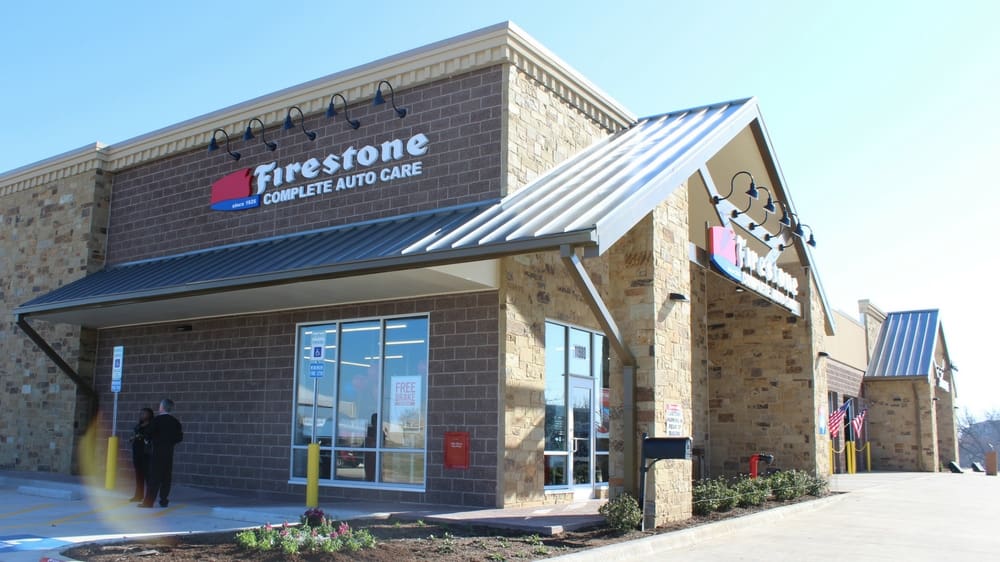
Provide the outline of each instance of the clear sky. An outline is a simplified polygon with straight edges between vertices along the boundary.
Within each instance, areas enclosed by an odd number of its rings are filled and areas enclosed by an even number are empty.
[[[4,2],[0,40],[0,109],[3,113],[0,173],[98,141],[112,144],[268,93],[505,20],[515,23],[639,117],[726,100],[756,95],[792,197],[803,221],[813,228],[818,244],[813,257],[830,303],[854,317],[859,299],[868,299],[885,311],[940,308],[949,351],[958,369],[958,403],[976,413],[1000,408],[1000,385],[990,359],[990,329],[1000,318],[988,259],[997,211],[990,208],[1000,153],[1000,1],[922,1],[616,1],[347,1],[135,2]]]

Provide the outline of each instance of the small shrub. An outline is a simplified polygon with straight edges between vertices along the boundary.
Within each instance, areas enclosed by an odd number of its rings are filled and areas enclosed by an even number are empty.
[[[720,477],[717,481],[717,492],[719,496],[719,502],[716,511],[725,512],[732,510],[738,503],[739,499],[739,495],[736,489],[727,482],[724,478]]]
[[[798,498],[804,495],[808,492],[810,483],[810,475],[805,472],[796,470],[790,470],[786,471],[778,472],[769,477],[769,482],[775,499],[779,501],[786,501]]]
[[[637,500],[627,493],[624,493],[608,501],[599,508],[599,513],[605,517],[610,527],[621,532],[633,530],[639,525],[642,519],[642,512],[638,504]]]
[[[821,497],[827,495],[829,490],[829,483],[827,479],[820,476],[813,475],[809,475],[807,483],[807,493],[812,496]]]
[[[771,494],[771,490],[769,482],[767,478],[758,478],[754,479],[746,478],[738,481],[732,486],[738,497],[737,505],[744,508],[763,505]]]
[[[707,515],[717,510],[720,502],[720,497],[717,480],[711,479],[699,481],[694,485],[692,495],[693,509],[693,513],[697,515]]]

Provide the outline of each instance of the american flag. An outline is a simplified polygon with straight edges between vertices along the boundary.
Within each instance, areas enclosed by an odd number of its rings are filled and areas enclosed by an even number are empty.
[[[867,409],[865,409],[853,419],[851,421],[854,431],[855,438],[860,435],[863,428],[864,419],[867,413]]]
[[[831,413],[828,420],[828,428],[832,438],[836,438],[842,428],[844,419],[851,401],[850,399],[836,410],[837,411]]]

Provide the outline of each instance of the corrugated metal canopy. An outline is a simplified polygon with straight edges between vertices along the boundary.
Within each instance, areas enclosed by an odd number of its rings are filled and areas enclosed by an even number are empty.
[[[452,231],[438,231],[407,248],[403,253],[411,253],[515,241],[520,239],[549,236],[584,230],[594,230],[600,253],[604,252],[754,119],[760,115],[753,97],[645,118],[630,128],[597,143]]]
[[[934,365],[935,351],[939,329],[938,310],[913,311],[889,313],[883,323],[865,377],[928,376],[935,373]]]
[[[68,309],[90,309],[205,294],[443,265],[487,260],[506,255],[558,249],[561,245],[595,246],[602,254],[642,219],[760,114],[754,99],[750,98],[644,118],[632,127],[600,141],[543,176],[502,200],[355,224],[113,266],[25,303],[14,312],[21,316],[42,316]],[[78,315],[59,321],[82,321]],[[289,301],[288,306],[301,306],[299,301]],[[235,313],[233,307],[218,312]],[[148,314],[134,321],[152,319]]]

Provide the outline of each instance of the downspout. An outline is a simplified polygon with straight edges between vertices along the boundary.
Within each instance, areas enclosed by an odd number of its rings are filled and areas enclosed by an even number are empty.
[[[86,396],[92,400],[93,410],[96,411],[99,401],[99,396],[92,386],[86,381],[67,363],[62,358],[27,322],[25,318],[20,314],[16,314],[16,324],[40,349],[45,355],[49,357],[62,372],[70,379],[74,382],[78,389],[82,391]]]
[[[635,388],[636,359],[626,345],[614,320],[572,246],[562,245],[560,249],[560,256],[581,294],[595,316],[602,329],[608,337],[610,344],[623,364],[623,398],[624,434],[623,438],[624,452],[624,489],[635,497],[638,497],[638,473],[636,433]]]

